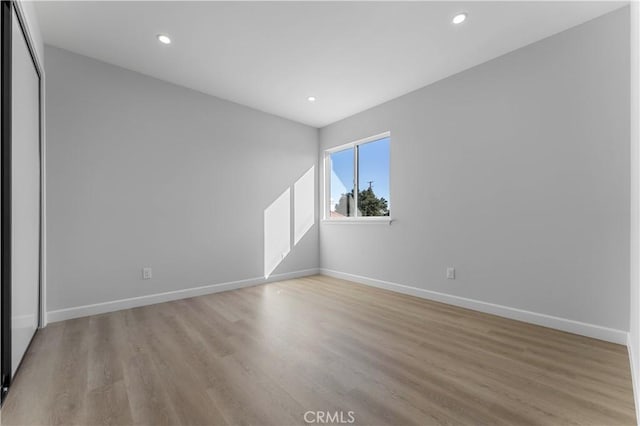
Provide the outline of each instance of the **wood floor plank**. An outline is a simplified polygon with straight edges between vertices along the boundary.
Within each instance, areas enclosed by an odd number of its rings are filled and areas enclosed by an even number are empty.
[[[0,412],[0,416],[3,425],[10,420],[13,424],[28,425],[50,424],[50,409],[55,393],[55,389],[58,372],[51,367],[54,363],[41,361],[42,359],[57,358],[62,348],[60,344],[66,324],[62,322],[53,324],[47,328],[47,332],[39,331],[36,335],[28,351],[25,355],[18,373],[15,378],[11,391]],[[39,404],[32,404],[35,399]]]
[[[313,276],[72,320],[53,324],[37,333],[1,412],[3,425],[15,425],[283,425],[306,424],[304,420],[336,413],[348,420],[351,411],[357,425],[482,425],[635,425],[635,415],[628,356],[626,347],[324,276]]]
[[[54,364],[49,368],[55,368],[58,372],[53,389],[52,401],[48,409],[50,413],[50,424],[57,425],[82,424],[87,415],[86,410],[85,398],[88,388],[88,368],[90,360],[89,356],[90,326],[91,316],[68,321],[65,325],[64,331],[60,342],[61,350]]]

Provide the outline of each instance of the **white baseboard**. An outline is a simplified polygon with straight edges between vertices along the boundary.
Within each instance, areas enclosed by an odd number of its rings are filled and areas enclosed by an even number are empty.
[[[619,344],[627,345],[627,332],[619,330],[548,315],[495,304],[414,287],[352,274],[321,268],[320,273],[325,275],[413,296],[436,301],[474,310],[538,325]]]
[[[65,320],[110,312],[142,306],[193,297],[252,286],[278,281],[319,274],[319,268],[310,269],[272,275],[267,278],[261,277],[208,285],[130,298],[75,307],[51,311],[47,311],[47,323],[56,322]]]
[[[630,364],[632,383],[636,412],[636,423],[640,426],[640,377],[638,377],[639,371],[637,371],[636,364],[636,356],[640,356],[635,353],[634,345],[631,337],[631,333],[627,333],[627,346]]]

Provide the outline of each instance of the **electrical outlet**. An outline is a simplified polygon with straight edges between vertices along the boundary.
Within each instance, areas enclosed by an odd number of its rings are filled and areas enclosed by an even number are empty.
[[[144,267],[142,271],[142,276],[143,280],[148,280],[152,278],[152,268],[150,267]]]
[[[448,267],[446,271],[446,275],[447,279],[455,279],[455,268],[451,267]]]

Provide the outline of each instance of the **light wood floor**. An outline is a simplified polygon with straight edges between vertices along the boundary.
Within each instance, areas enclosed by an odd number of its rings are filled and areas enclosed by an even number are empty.
[[[325,277],[315,276],[52,324],[37,334],[2,411],[2,425],[63,424],[181,424],[286,425],[303,424],[305,411],[342,412],[346,421],[351,410],[356,424],[488,424],[493,425],[558,424],[629,425],[635,422],[628,357],[625,347]]]

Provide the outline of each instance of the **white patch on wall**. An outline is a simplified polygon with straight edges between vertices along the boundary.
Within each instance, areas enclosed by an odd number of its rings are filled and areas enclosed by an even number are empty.
[[[264,210],[264,274],[266,279],[270,275],[288,254],[291,248],[290,241],[291,229],[291,211],[290,190],[288,187],[275,201]]]
[[[295,182],[294,187],[294,245],[297,245],[298,243],[314,224],[315,200],[315,172],[315,168],[313,165],[306,173]]]

